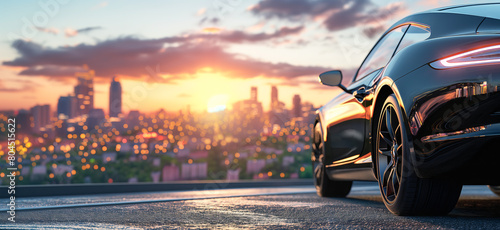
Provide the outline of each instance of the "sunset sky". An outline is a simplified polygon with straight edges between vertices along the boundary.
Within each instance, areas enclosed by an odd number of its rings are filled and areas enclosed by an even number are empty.
[[[310,101],[317,107],[328,101],[337,93],[338,89],[319,85],[316,76],[321,72],[332,69],[341,69],[348,77],[356,69],[379,37],[391,24],[409,14],[442,6],[478,2],[463,0],[455,1],[441,0],[407,1],[383,0],[245,0],[135,1],[119,0],[111,1],[40,0],[36,1],[1,1],[0,8],[2,19],[0,30],[0,110],[15,109],[28,109],[37,104],[50,104],[55,110],[58,97],[72,93],[76,80],[73,73],[81,70],[84,63],[96,71],[95,88],[95,107],[107,110],[111,77],[117,76],[122,83],[124,111],[136,109],[147,112],[162,108],[173,111],[183,109],[189,104],[194,111],[205,111],[210,100],[224,98],[229,106],[236,101],[249,98],[251,86],[258,86],[258,99],[263,102],[265,111],[269,109],[271,85],[277,85],[280,99],[290,108],[294,94],[300,94],[303,101]]]

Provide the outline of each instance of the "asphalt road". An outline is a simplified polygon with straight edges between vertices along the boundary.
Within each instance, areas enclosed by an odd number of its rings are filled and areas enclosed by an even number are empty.
[[[0,229],[25,229],[36,228],[53,229],[57,228],[90,229],[102,228],[107,229],[148,229],[165,228],[169,229],[202,228],[218,228],[245,229],[249,228],[278,229],[288,228],[295,229],[320,228],[331,229],[500,229],[500,198],[489,191],[486,186],[465,186],[457,206],[448,216],[432,217],[423,216],[415,217],[398,217],[387,211],[381,200],[377,186],[371,183],[356,183],[348,198],[319,198],[311,187],[303,186],[299,187],[213,190],[199,191],[122,194],[32,198],[19,198],[15,224],[8,223],[5,211],[0,214]],[[1,199],[0,203],[6,203],[7,199]]]

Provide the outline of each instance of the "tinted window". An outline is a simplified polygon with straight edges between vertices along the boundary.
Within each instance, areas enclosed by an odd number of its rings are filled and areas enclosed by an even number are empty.
[[[370,81],[373,81],[381,72],[383,68],[379,68],[381,69],[378,69],[372,72],[363,78],[373,79]]]
[[[428,38],[431,35],[429,30],[427,29],[426,29],[412,25],[408,29],[403,38],[398,48],[397,49],[396,53],[405,48],[411,45],[424,40]]]
[[[356,80],[358,80],[377,69],[384,67],[388,63],[397,47],[400,41],[403,36],[405,31],[409,27],[406,25],[394,29],[384,36],[377,44],[372,50],[365,60],[360,68],[356,77]]]

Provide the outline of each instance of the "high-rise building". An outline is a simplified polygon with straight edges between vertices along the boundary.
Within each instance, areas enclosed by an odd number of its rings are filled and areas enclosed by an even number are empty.
[[[33,127],[35,132],[39,132],[40,128],[44,127],[50,123],[50,105],[36,105],[30,109],[31,113],[33,117]]]
[[[251,95],[250,100],[254,101],[258,101],[257,94],[257,87],[251,87]]]
[[[279,101],[278,95],[278,91],[277,87],[273,85],[271,88],[271,97],[270,112],[268,113],[268,117],[270,124],[275,125],[280,125],[278,126],[284,125],[289,120],[289,116],[288,112],[285,108],[285,104],[284,103]]]
[[[271,111],[273,111],[277,108],[279,103],[278,96],[278,91],[276,86],[272,86],[271,91]]]
[[[109,101],[109,116],[112,117],[118,117],[118,115],[122,113],[122,90],[121,83],[117,81],[115,77],[114,76],[110,86]]]
[[[77,104],[77,99],[73,96],[61,96],[58,101],[57,108],[57,114],[58,118],[72,118],[78,115]]]
[[[46,104],[41,106],[42,107],[41,112],[42,110],[42,125],[45,126],[49,124],[50,124],[52,116],[51,109],[49,104]]]
[[[271,91],[271,101],[270,108],[271,116],[278,115],[280,115],[280,117],[284,117],[282,116],[286,109],[285,110],[285,105],[283,102],[279,101],[278,94],[278,90],[276,86],[272,86]]]
[[[30,109],[30,113],[32,114],[33,120],[33,131],[37,132],[38,131],[39,131],[42,126],[42,117],[41,106],[37,105]]]
[[[234,111],[240,113],[238,114],[244,115],[248,118],[252,119],[256,118],[260,118],[263,114],[262,104],[260,102],[251,100],[245,100],[241,101],[238,101],[233,104],[233,109]]]
[[[30,133],[32,132],[33,124],[33,119],[31,114],[29,111],[22,109],[20,110],[19,110],[17,115],[16,116],[16,131],[18,131],[20,133]]]
[[[301,101],[300,95],[296,94],[293,98],[293,108],[292,113],[293,117],[300,117],[302,116],[302,112]]]
[[[74,93],[76,97],[77,101],[77,109],[78,115],[85,115],[89,114],[90,110],[94,108],[94,100],[93,79],[95,74],[94,70],[91,70],[86,67],[85,68],[89,71],[85,72],[78,72],[75,74],[78,79],[78,84],[74,88]]]
[[[261,102],[257,101],[257,87],[251,87],[251,92],[250,99],[239,101],[233,104],[233,110],[250,118],[254,118],[261,117],[263,112],[262,106]]]
[[[103,109],[93,109],[89,111],[89,115],[86,121],[87,121],[87,124],[86,124],[89,128],[89,130],[93,130],[97,128],[95,127],[98,126],[104,121],[105,121],[105,115]]]
[[[263,112],[262,103],[256,100],[256,87],[252,87],[251,92],[251,98],[246,100],[238,101],[233,104],[233,113],[236,117],[234,125],[244,128],[242,134],[248,135],[248,132],[258,132],[261,130],[263,123]]]
[[[130,128],[132,128],[139,125],[140,123],[139,118],[141,115],[139,111],[137,110],[130,110],[127,116],[126,121],[126,122]]]

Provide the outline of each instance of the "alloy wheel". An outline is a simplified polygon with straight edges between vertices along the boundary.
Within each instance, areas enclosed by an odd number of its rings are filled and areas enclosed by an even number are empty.
[[[323,142],[321,141],[321,137],[318,137],[320,141],[315,140],[315,142],[313,145],[313,150],[314,158],[312,162],[314,177],[315,186],[321,186],[324,167],[323,166]]]
[[[402,158],[404,146],[401,129],[401,126],[398,118],[398,114],[392,104],[388,104],[384,109],[379,120],[378,134],[376,139],[377,161],[378,171],[377,169],[379,185],[383,194],[384,199],[389,203],[392,203],[398,195],[402,177]]]

